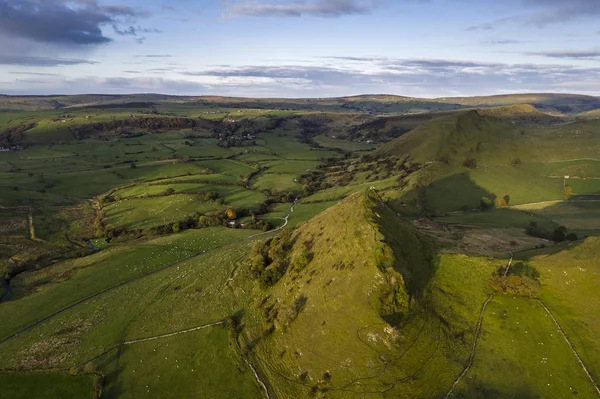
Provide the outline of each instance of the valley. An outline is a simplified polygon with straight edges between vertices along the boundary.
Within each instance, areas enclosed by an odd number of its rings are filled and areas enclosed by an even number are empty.
[[[145,95],[112,96],[0,97],[0,173],[0,398],[179,398],[188,397],[225,398],[600,398],[600,294],[600,122],[596,117],[600,100],[590,96],[529,94],[504,96],[424,99],[394,96],[363,96],[323,99],[258,99]]]

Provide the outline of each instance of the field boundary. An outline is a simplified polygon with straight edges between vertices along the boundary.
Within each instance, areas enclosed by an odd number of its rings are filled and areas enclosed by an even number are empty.
[[[563,337],[566,342],[576,358],[590,381],[593,385],[595,389],[600,397],[600,388],[593,378],[587,367],[585,365],[566,334],[557,320],[549,309],[542,301],[538,299],[537,301],[548,314],[555,324],[558,330]]]
[[[492,293],[483,304],[478,323],[473,343],[472,351],[469,359],[462,372],[454,382],[452,386],[448,392],[444,397],[444,399],[448,399],[452,394],[454,390],[458,384],[471,368],[476,352],[477,342],[481,332],[483,321],[485,311],[490,301],[495,297],[496,293]]]

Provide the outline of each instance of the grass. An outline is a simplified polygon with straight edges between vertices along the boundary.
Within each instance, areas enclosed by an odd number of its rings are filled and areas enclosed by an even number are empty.
[[[218,326],[183,335],[131,345],[124,348],[115,364],[115,371],[111,374],[103,396],[110,398],[137,398],[149,396],[153,397],[172,398],[192,397],[200,392],[209,393],[211,398],[262,398],[262,393],[250,371],[233,348],[227,328]]]
[[[597,290],[597,282],[600,275],[600,242],[597,237],[587,239],[582,243],[568,244],[560,247],[560,251],[548,254],[541,254],[530,259],[531,264],[541,272],[542,292],[541,298],[555,315],[565,332],[570,338],[579,354],[597,382],[600,377],[600,339],[600,323],[594,315],[600,310],[600,300],[596,294]]]
[[[302,185],[296,182],[296,175],[290,174],[261,174],[258,178],[254,184],[254,188],[259,190],[263,190],[274,189],[287,192],[297,192],[301,191]]]
[[[180,234],[143,242],[133,242],[108,249],[89,256],[64,262],[45,268],[38,272],[22,273],[12,282],[16,297],[27,295],[20,299],[0,304],[0,315],[4,321],[0,327],[0,337],[4,338],[50,314],[96,293],[120,283],[149,273],[206,250],[246,237],[253,232],[221,228],[209,228],[198,230],[188,230]]]
[[[546,218],[551,219],[560,224],[570,229],[577,230],[595,230],[600,229],[600,202],[567,202],[552,202],[523,207],[530,210],[536,214]]]
[[[276,133],[274,132],[267,135],[262,135],[258,136],[266,143],[263,146],[270,150],[272,155],[276,155],[289,160],[311,160],[315,161],[331,157],[339,157],[339,153],[328,150],[313,149],[309,145],[298,142],[294,137],[290,137],[290,132],[282,132]]]
[[[204,199],[196,195],[176,194],[178,195],[163,196],[154,198],[123,200],[111,203],[105,206],[107,216],[105,220],[108,225],[113,226],[120,226],[129,229],[141,229],[181,221],[188,216],[197,212],[204,213],[220,209],[224,209],[224,206],[220,206],[215,203],[204,201]]]
[[[65,312],[6,343],[0,347],[2,366],[26,370],[39,367],[71,367],[94,357],[123,340],[147,337],[187,329],[221,320],[238,311],[238,305],[226,283],[236,266],[236,261],[247,251],[249,242],[241,241],[227,248],[223,248],[137,281],[128,286],[123,286]],[[211,397],[261,397],[261,391],[239,353],[229,330],[225,327],[214,326],[194,332],[126,346],[119,353],[114,349],[93,362],[105,375],[106,397],[137,397],[141,393],[147,394],[146,384],[154,392],[169,397],[184,397],[199,391],[211,392]],[[42,308],[26,299],[18,300],[34,306],[36,312],[50,312],[50,308]],[[48,287],[46,291],[61,290],[66,282]],[[109,261],[118,262],[121,256],[113,251]],[[13,397],[27,397],[25,391],[19,391]],[[99,263],[90,267],[98,270],[107,266]],[[76,273],[72,280],[77,280],[83,270]],[[217,294],[220,299],[218,303],[213,302]],[[63,342],[58,347],[54,342]]]
[[[503,295],[499,295],[492,300],[486,310],[481,339],[478,344],[473,366],[456,389],[454,398],[526,398],[537,397],[562,399],[570,397],[587,398],[594,398],[598,395],[553,322],[542,307],[535,301]]]
[[[592,177],[596,177],[600,176],[600,160],[585,160],[575,160],[549,163],[545,165],[544,171],[544,175],[561,178],[566,175],[579,177],[581,178]]]
[[[354,142],[346,140],[334,138],[326,135],[320,135],[314,138],[314,140],[316,143],[326,148],[340,149],[346,151],[369,151],[375,149],[376,145],[371,144]]]
[[[17,374],[0,374],[0,385],[2,388],[2,396],[6,398],[28,398],[45,399],[68,398],[92,398],[94,393],[93,382],[94,376],[87,375],[71,376],[66,373],[59,373]]]
[[[458,214],[436,218],[436,220],[445,223],[471,224],[479,226],[509,228],[513,227],[526,228],[531,222],[535,222],[542,226],[552,227],[553,223],[546,218],[537,216],[532,216],[524,212],[505,208],[497,208],[489,211],[471,212],[458,213]],[[544,215],[550,217],[551,215]]]

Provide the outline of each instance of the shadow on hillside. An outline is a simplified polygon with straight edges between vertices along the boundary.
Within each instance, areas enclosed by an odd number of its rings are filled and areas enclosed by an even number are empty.
[[[533,393],[531,388],[527,386],[512,386],[511,383],[507,383],[506,390],[500,390],[495,387],[487,386],[480,382],[468,382],[469,388],[467,391],[463,390],[456,391],[452,397],[458,399],[541,399],[540,395]]]
[[[125,392],[123,385],[120,378],[124,370],[124,366],[119,363],[122,348],[111,351],[101,362],[100,367],[104,372],[104,383],[102,397],[111,398],[117,398],[122,396]]]
[[[492,239],[489,244],[497,244],[506,241],[503,251],[519,253],[523,261],[539,254],[551,254],[572,248],[587,237],[600,235],[600,194],[573,195],[570,199],[558,203],[548,202],[546,207],[542,208],[545,204],[532,204],[530,209],[518,209],[512,207],[511,193],[491,193],[474,182],[466,171],[441,178],[427,185],[422,181],[405,194],[386,203],[395,213],[410,217],[419,217],[425,230],[418,229],[439,241],[442,235],[446,243],[456,244],[456,249],[469,254],[468,248],[461,238],[461,227],[466,229],[495,228],[501,229],[516,228],[526,230],[531,223],[538,225],[537,233],[528,233],[531,237],[536,237],[538,242],[526,243],[513,247],[508,245],[510,238],[489,230],[482,233],[479,237],[489,235]],[[553,231],[562,225],[567,228],[563,239],[574,240],[572,243],[554,244]],[[483,199],[489,200],[487,210],[482,209]],[[577,236],[566,237],[570,232]],[[514,240],[521,241],[516,235]],[[427,224],[428,220],[436,222]]]
[[[432,215],[455,211],[471,209],[477,208],[482,197],[490,194],[490,193],[472,181],[467,172],[465,172],[444,177],[434,182],[427,181],[427,178],[421,179],[414,185],[412,189],[400,197],[389,202],[388,205],[397,212],[404,214],[409,213],[415,213],[423,215]]]

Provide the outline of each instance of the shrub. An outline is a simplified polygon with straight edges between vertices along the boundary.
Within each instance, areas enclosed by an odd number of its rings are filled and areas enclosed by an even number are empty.
[[[283,273],[280,269],[280,264],[275,264],[266,269],[261,275],[259,279],[259,283],[261,288],[265,289],[273,286],[283,277]]]
[[[229,220],[233,220],[237,218],[237,213],[235,209],[229,208],[226,211],[226,215]]]
[[[567,229],[563,226],[559,226],[552,232],[551,237],[552,241],[557,242],[561,242],[565,241],[567,233]]]
[[[293,265],[293,269],[298,272],[299,272],[306,268],[311,261],[314,254],[310,253],[306,253],[299,256],[294,260]]]
[[[570,196],[571,195],[573,194],[571,186],[567,185],[566,185],[564,190],[565,194]]]
[[[487,197],[482,197],[480,200],[480,208],[485,211],[486,210],[490,210],[493,206],[493,202]]]
[[[577,241],[578,239],[577,233],[571,232],[567,234],[565,238],[568,241]]]
[[[465,160],[463,164],[463,166],[464,166],[471,169],[475,169],[477,166],[477,160],[473,158],[468,158],[470,159]]]
[[[166,189],[164,193],[166,195],[171,195],[175,193],[175,190],[171,187],[170,187]]]
[[[511,165],[514,166],[520,165],[522,164],[522,160],[518,157],[514,158],[511,162]]]

